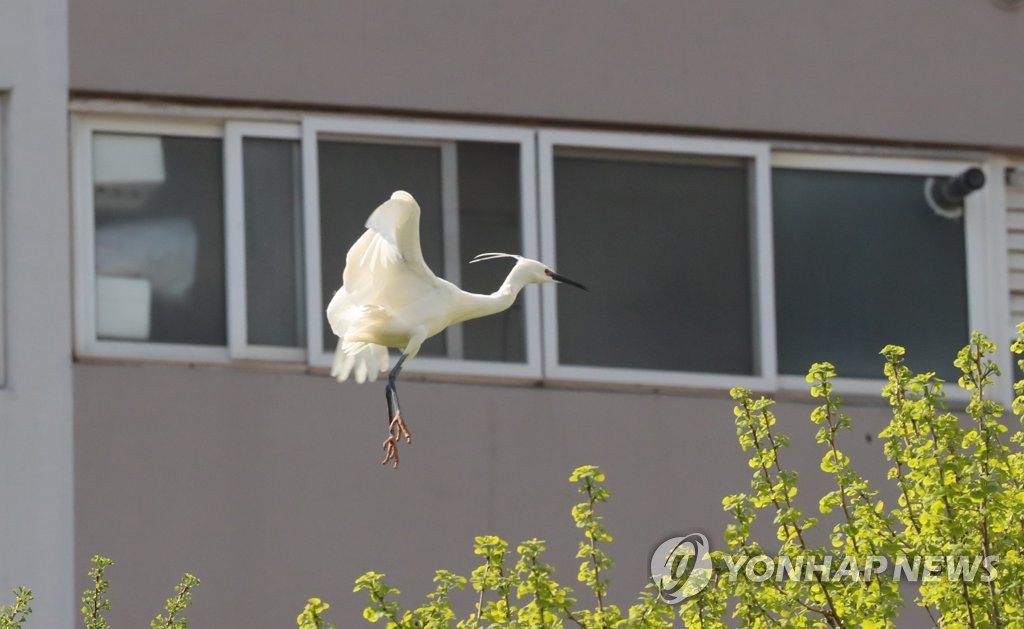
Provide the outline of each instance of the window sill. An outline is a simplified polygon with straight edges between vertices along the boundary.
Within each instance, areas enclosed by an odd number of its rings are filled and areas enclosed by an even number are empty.
[[[417,369],[414,361],[403,371],[402,380],[407,382],[436,383],[518,388],[533,388],[564,392],[587,392],[708,399],[727,401],[729,387],[625,383],[601,380],[570,379],[446,373]],[[136,367],[151,365],[169,366],[187,369],[214,369],[256,373],[273,373],[330,378],[330,367],[303,363],[256,360],[177,360],[169,358],[146,358],[85,353],[75,354],[74,361],[79,364]],[[758,395],[764,394],[782,403],[814,403],[806,387],[795,386],[804,382],[802,378],[790,377],[794,381],[773,391],[754,388]],[[874,392],[842,393],[847,405],[865,407],[887,406],[887,401],[879,395],[884,382],[880,381],[860,381],[876,387]],[[961,410],[965,400],[949,397],[951,410]],[[0,388],[0,397],[7,389]]]

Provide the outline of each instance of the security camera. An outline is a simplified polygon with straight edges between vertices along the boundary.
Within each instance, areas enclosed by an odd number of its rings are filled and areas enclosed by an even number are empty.
[[[935,213],[946,218],[955,219],[962,216],[964,199],[971,193],[983,187],[986,180],[984,172],[980,168],[972,167],[954,177],[934,178],[928,178],[925,183],[925,200]]]

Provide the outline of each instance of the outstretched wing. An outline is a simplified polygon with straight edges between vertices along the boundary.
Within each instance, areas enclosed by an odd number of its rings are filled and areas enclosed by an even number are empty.
[[[344,285],[353,302],[360,305],[376,305],[391,309],[395,300],[405,301],[437,286],[438,279],[425,263],[420,246],[419,233],[420,208],[414,198],[407,192],[397,191],[371,214],[366,223],[367,230],[350,249],[347,255],[343,279]]]
[[[372,213],[366,223],[367,230],[348,251],[343,277],[344,284],[335,294],[326,310],[327,319],[339,340],[331,373],[339,380],[344,380],[352,373],[358,382],[376,379],[377,374],[387,370],[388,356],[381,330],[390,329],[389,335],[400,334],[401,329],[422,314],[424,304],[435,302],[434,292],[450,285],[436,277],[424,261],[419,241],[420,207],[409,193],[398,190]]]
[[[371,272],[378,265],[385,267],[398,263],[403,263],[426,267],[421,251],[419,230],[420,210],[418,204],[408,192],[396,191],[389,200],[380,205],[370,216],[365,226],[375,234],[371,247],[364,251],[359,263],[362,267],[368,265]]]

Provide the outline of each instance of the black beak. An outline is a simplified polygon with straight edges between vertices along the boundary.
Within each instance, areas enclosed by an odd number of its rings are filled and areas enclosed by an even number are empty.
[[[581,289],[589,292],[588,288],[582,284],[559,274],[552,271],[547,272],[551,278],[558,282],[570,285]]]

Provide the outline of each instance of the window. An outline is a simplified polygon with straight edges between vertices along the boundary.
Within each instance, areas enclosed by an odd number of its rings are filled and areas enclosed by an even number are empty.
[[[306,306],[303,233],[302,176],[300,130],[296,124],[227,123],[225,160],[227,167],[228,245],[230,257],[237,262],[229,267],[232,273],[228,287],[231,319],[229,332],[231,355],[240,358],[271,360],[302,361],[306,356]]]
[[[227,341],[224,206],[221,130],[214,125],[109,123],[80,125],[76,147],[80,178],[76,182],[82,228],[78,233],[79,338],[86,347],[119,355],[148,355],[148,345],[161,345],[167,358],[222,359]]]
[[[974,328],[998,338],[1009,328],[1005,216],[992,210],[1003,205],[1003,178],[990,174],[986,189],[968,196],[963,217],[938,216],[923,200],[928,179],[956,175],[972,162],[775,151],[765,142],[685,138],[666,135],[572,131],[360,117],[259,113],[264,122],[219,119],[203,109],[177,120],[85,115],[73,117],[76,265],[76,350],[82,355],[217,362],[251,360],[330,366],[337,343],[323,310],[341,283],[346,251],[360,235],[370,212],[399,188],[411,192],[421,205],[421,241],[425,259],[434,272],[470,291],[488,293],[497,288],[512,266],[505,260],[468,265],[474,254],[490,251],[522,253],[592,287],[589,293],[551,286],[529,287],[509,311],[456,326],[428,341],[409,370],[445,374],[688,387],[801,388],[810,361],[831,360],[840,371],[842,392],[876,393],[881,370],[876,351],[890,341],[908,345],[910,366],[939,367],[942,378],[955,379],[950,359]],[[990,173],[1001,172],[995,158],[984,163]]]
[[[437,274],[469,291],[488,293],[497,290],[511,265],[499,263],[467,264],[474,254],[487,251],[502,251],[536,257],[536,235],[532,218],[533,162],[532,133],[515,129],[458,125],[315,119],[305,121],[305,164],[319,176],[307,179],[307,223],[315,229],[306,233],[310,244],[307,260],[311,267],[310,333],[312,362],[329,366],[338,341],[321,316],[323,308],[341,284],[346,251],[361,234],[370,211],[400,188],[412,193],[421,207],[421,244],[427,265]],[[538,299],[529,288],[515,306],[505,313],[455,326],[425,343],[413,368],[452,373],[540,376]]]
[[[968,342],[971,329],[991,331],[1005,329],[983,305],[991,298],[986,287],[1000,271],[985,257],[993,245],[984,242],[984,223],[992,213],[986,212],[984,190],[968,196],[961,216],[938,215],[925,200],[924,189],[929,178],[955,175],[973,164],[909,160],[780,154],[773,158],[772,185],[779,370],[784,382],[801,383],[812,361],[829,360],[844,378],[881,379],[883,366],[877,352],[886,344],[897,343],[908,347],[908,366],[937,371],[937,376],[954,383],[960,374],[951,362],[959,349]],[[847,381],[846,390],[877,391],[874,381],[859,387]]]
[[[545,304],[548,372],[558,377],[612,380],[651,384],[706,384],[722,387],[743,382],[763,384],[771,379],[774,369],[770,338],[770,293],[760,287],[768,278],[768,234],[765,220],[767,152],[762,146],[736,142],[700,142],[648,136],[543,131],[540,142],[543,223],[546,261],[557,264],[558,271],[595,287],[588,295],[568,290],[549,290]]]
[[[511,266],[500,262],[468,266],[473,254],[493,250],[537,256],[534,192],[533,133],[519,129],[341,119],[306,119],[303,124],[267,122],[195,122],[79,116],[74,121],[76,235],[77,347],[79,354],[219,362],[229,360],[297,361],[329,366],[337,341],[324,320],[324,306],[340,285],[345,253],[362,232],[367,215],[398,188],[414,193],[422,206],[421,236],[425,257],[437,274],[479,293],[497,289]],[[529,289],[521,302],[502,315],[454,327],[426,344],[416,368],[451,373],[540,377],[539,302]]]

